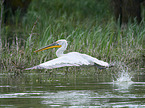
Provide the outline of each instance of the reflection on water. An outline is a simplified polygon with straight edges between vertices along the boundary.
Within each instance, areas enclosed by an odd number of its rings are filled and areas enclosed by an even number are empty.
[[[50,107],[85,107],[83,106],[92,107],[145,107],[145,92],[144,94],[145,88],[145,75],[143,72],[137,75],[131,76],[128,71],[127,73],[126,71],[118,73],[118,77],[114,78],[113,77],[113,73],[115,72],[109,72],[109,70],[101,71],[102,73],[101,74],[97,74],[96,72],[90,70],[89,72],[74,72],[70,73],[67,75],[63,75],[61,72],[50,76],[48,73],[31,73],[25,73],[18,76],[1,74],[0,77],[0,107],[43,107],[41,108]]]
[[[91,95],[91,91],[87,91],[81,90],[79,91],[59,91],[56,93],[51,94],[46,97],[43,101],[40,102],[43,104],[51,104],[51,106],[54,105],[63,105],[65,104],[74,106],[78,105],[76,106],[82,105],[87,106],[85,105],[90,106],[90,103],[91,99],[89,99]]]

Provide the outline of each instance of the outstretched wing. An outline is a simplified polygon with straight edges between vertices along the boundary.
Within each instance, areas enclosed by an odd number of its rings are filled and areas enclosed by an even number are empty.
[[[25,70],[36,69],[50,69],[62,67],[69,66],[77,66],[86,65],[90,65],[90,62],[89,62],[85,59],[82,57],[80,53],[72,52],[74,53],[69,53],[64,55],[60,57],[49,61],[38,65],[30,68],[26,68]]]
[[[90,61],[90,64],[94,65],[101,69],[108,67],[110,67],[110,65],[108,63],[101,60],[98,60],[98,59],[85,54],[82,54],[82,57],[88,61],[89,63]]]

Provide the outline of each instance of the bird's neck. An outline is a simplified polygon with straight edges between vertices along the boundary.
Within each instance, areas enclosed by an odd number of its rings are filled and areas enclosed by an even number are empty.
[[[56,52],[57,57],[63,56],[65,54],[63,52],[65,51],[67,47],[67,43],[63,45],[61,45],[63,46],[59,48]]]
[[[56,51],[57,58],[58,57],[59,57],[65,54],[63,53],[64,51],[64,50],[60,48]]]

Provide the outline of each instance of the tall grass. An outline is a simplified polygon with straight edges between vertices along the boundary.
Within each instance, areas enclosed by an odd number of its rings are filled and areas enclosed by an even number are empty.
[[[11,61],[15,61],[19,65],[27,67],[30,67],[49,60],[56,57],[55,53],[56,49],[48,50],[37,53],[32,52],[35,50],[53,42],[59,39],[66,39],[69,45],[65,53],[69,52],[74,51],[88,54],[102,60],[109,62],[117,62],[119,61],[124,63],[131,67],[143,67],[143,60],[142,56],[145,52],[145,43],[144,45],[145,39],[145,24],[143,23],[139,25],[135,23],[134,24],[130,24],[124,29],[122,29],[114,22],[111,11],[105,11],[109,8],[108,3],[104,0],[100,1],[89,0],[83,1],[85,0],[60,0],[50,1],[52,0],[42,1],[37,0],[31,3],[27,13],[18,24],[19,13],[16,17],[16,25],[12,25],[16,27],[16,29],[20,28],[20,31],[15,29],[14,36],[11,43],[9,43],[9,40],[3,38],[3,52],[1,60],[1,72],[10,72],[15,71],[11,62]],[[9,34],[8,27],[9,26],[5,26],[4,29],[3,36],[7,36]],[[37,19],[39,19],[37,23],[35,24]],[[33,30],[34,24],[35,26]]]

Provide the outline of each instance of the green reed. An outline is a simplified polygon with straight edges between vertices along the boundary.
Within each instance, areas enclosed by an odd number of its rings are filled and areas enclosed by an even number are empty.
[[[126,27],[122,28],[114,21],[113,17],[109,17],[113,14],[108,11],[104,11],[100,12],[99,9],[108,9],[107,4],[108,3],[104,3],[104,0],[98,1],[97,8],[92,1],[87,0],[83,4],[84,0],[76,1],[78,0],[73,1],[69,0],[67,2],[64,0],[56,0],[55,2],[47,1],[40,2],[39,0],[31,3],[27,13],[20,22],[18,10],[16,17],[16,25],[14,25],[16,30],[12,32],[14,36],[13,37],[11,43],[7,38],[3,38],[3,52],[1,56],[1,72],[11,72],[15,70],[11,61],[14,61],[17,65],[21,66],[30,67],[42,63],[51,59],[56,58],[55,51],[58,49],[50,49],[42,52],[34,53],[35,50],[45,46],[60,39],[66,39],[68,42],[68,47],[65,53],[73,51],[84,53],[88,54],[102,60],[109,62],[122,62],[126,64],[131,67],[136,66],[142,67],[143,61],[143,56],[145,52],[145,43],[144,45],[145,39],[145,24],[143,23],[139,25],[135,23],[133,24],[128,24]],[[10,26],[4,26],[3,31],[3,37],[8,37],[10,33]],[[102,3],[104,5],[98,5]],[[87,6],[91,6],[88,9]]]

